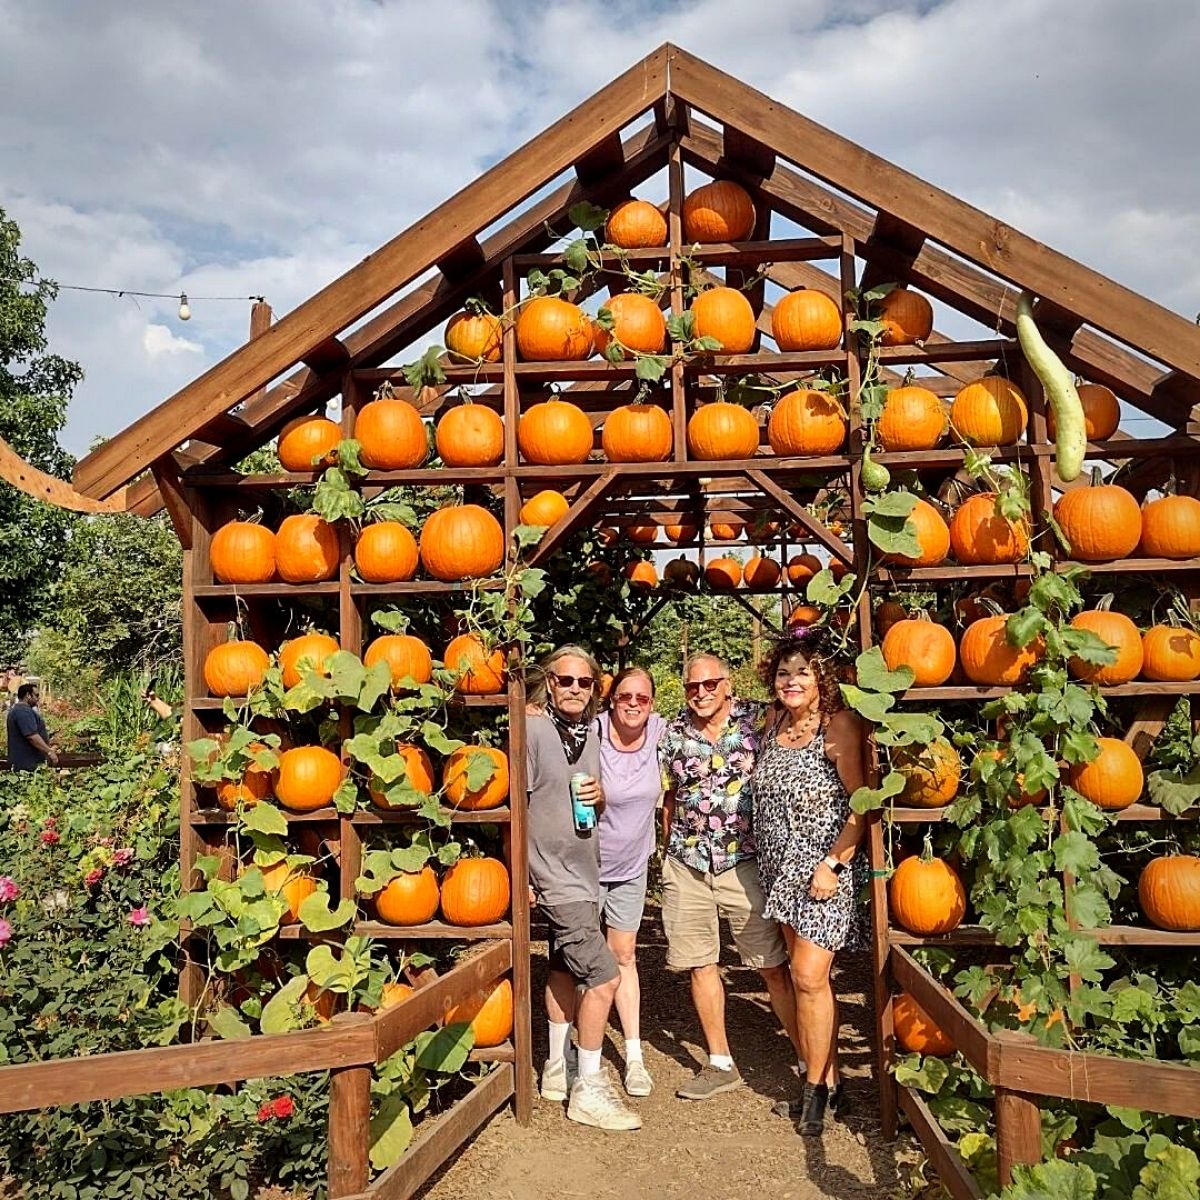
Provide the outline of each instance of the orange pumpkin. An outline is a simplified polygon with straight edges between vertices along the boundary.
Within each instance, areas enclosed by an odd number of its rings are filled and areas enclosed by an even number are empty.
[[[468,633],[457,636],[448,645],[444,654],[444,662],[447,669],[461,673],[455,685],[457,691],[464,694],[495,694],[504,690],[506,684],[505,661],[502,651],[497,647],[488,653],[477,635]]]
[[[789,629],[799,625],[809,626],[819,623],[823,614],[821,609],[816,606],[796,604],[792,607],[787,616],[787,625]]]
[[[958,562],[965,565],[1015,563],[1023,559],[1028,549],[1028,529],[1024,522],[1011,520],[997,511],[997,496],[993,493],[979,493],[968,498],[954,513],[949,528],[952,549]]]
[[[1180,854],[1161,857],[1150,861],[1143,870],[1138,883],[1139,902],[1143,912],[1153,925],[1163,929],[1184,932],[1200,930],[1200,856]]]
[[[692,541],[697,536],[697,528],[694,524],[686,523],[666,525],[665,530],[665,540],[673,544]]]
[[[750,588],[766,589],[777,587],[782,575],[782,569],[779,563],[771,558],[759,555],[755,555],[748,560],[743,569],[743,579],[746,586]]]
[[[760,437],[758,422],[748,410],[730,402],[718,401],[698,407],[689,420],[687,430],[688,451],[691,458],[703,461],[730,460],[752,458],[758,450]]]
[[[927,501],[918,498],[909,518],[916,531],[916,535],[921,548],[920,554],[914,557],[897,554],[886,554],[883,561],[907,567],[928,567],[940,565],[947,557],[950,547],[950,534],[946,523],[937,509]]]
[[[700,293],[693,302],[691,310],[694,318],[694,337],[714,337],[722,346],[715,353],[728,355],[748,353],[753,347],[757,331],[756,319],[751,305],[745,294],[733,288],[717,286]]]
[[[480,505],[464,504],[438,509],[427,518],[420,535],[419,552],[424,568],[433,579],[452,582],[485,577],[494,573],[504,561],[505,549],[504,531],[496,517]]]
[[[942,736],[923,746],[898,747],[892,751],[891,758],[894,769],[905,777],[905,787],[898,799],[900,803],[916,807],[935,808],[950,804],[957,794],[962,774],[962,763],[959,754],[950,741]]]
[[[503,327],[500,318],[479,307],[476,311],[462,311],[454,315],[447,324],[444,334],[445,346],[452,357],[476,362],[498,362],[501,358]]]
[[[625,532],[629,539],[636,544],[643,545],[653,544],[658,538],[660,526],[654,522],[646,524],[632,524],[626,527]]]
[[[594,435],[591,421],[580,407],[566,401],[551,399],[531,406],[519,418],[517,436],[519,449],[527,462],[540,465],[565,465],[585,462],[593,450]]]
[[[708,244],[745,241],[753,231],[756,218],[755,206],[749,192],[734,182],[721,180],[706,184],[689,193],[684,199],[682,217],[684,241],[688,243]]]
[[[889,669],[893,671],[904,664],[914,671],[914,687],[935,687],[945,683],[953,672],[957,656],[953,636],[950,630],[929,620],[906,618],[898,621],[889,628],[883,640],[882,652]]]
[[[548,527],[553,525],[569,512],[570,504],[561,492],[549,489],[538,492],[523,504],[518,518],[522,525]]]
[[[653,404],[636,403],[619,407],[606,417],[602,432],[602,449],[609,462],[648,462],[667,461],[671,456],[674,443],[671,418],[663,408]]]
[[[1141,761],[1131,746],[1119,739],[1101,736],[1097,741],[1100,747],[1098,755],[1088,763],[1072,764],[1068,770],[1068,782],[1077,792],[1106,810],[1120,810],[1136,802],[1142,793],[1144,774]]]
[[[281,523],[275,538],[276,567],[280,578],[289,583],[310,583],[331,579],[337,574],[340,561],[340,549],[338,536],[334,527],[320,517],[310,513],[288,515]]]
[[[1086,439],[1090,442],[1109,440],[1118,429],[1120,417],[1119,401],[1112,391],[1104,385],[1084,383],[1077,386],[1077,391],[1084,413]],[[1057,431],[1053,408],[1047,410],[1048,433],[1051,439],[1055,439]]]
[[[835,453],[844,445],[848,428],[846,419],[837,400],[829,394],[809,389],[798,389],[784,395],[771,411],[767,428],[768,441],[776,454],[783,456],[827,455]]]
[[[404,781],[412,788],[426,796],[432,794],[434,784],[432,763],[428,754],[423,748],[407,743],[397,743],[395,748],[398,755],[403,759],[405,767]],[[382,782],[373,778],[368,788],[373,804],[386,811],[401,810],[406,806],[399,804],[393,805],[387,798]]]
[[[428,439],[424,422],[414,406],[405,400],[390,396],[382,396],[365,405],[355,416],[354,436],[361,446],[360,457],[363,464],[370,468],[384,470],[405,470],[420,467],[428,456]]]
[[[959,657],[967,677],[974,683],[988,686],[1024,684],[1030,670],[1040,659],[1045,648],[1041,636],[1024,647],[1019,648],[1008,641],[1006,630],[1007,616],[997,615],[982,618],[971,623],[962,635],[959,648]]]
[[[625,249],[655,248],[667,245],[668,229],[666,219],[656,205],[644,200],[631,199],[621,202],[612,209],[605,227],[605,239],[607,243]]]
[[[309,472],[331,464],[336,460],[336,449],[342,439],[340,427],[333,421],[323,417],[305,415],[290,420],[283,427],[278,438],[277,455],[284,470],[291,472]]]
[[[895,601],[885,600],[878,605],[874,614],[874,624],[879,637],[883,638],[898,622],[908,619],[908,612],[902,605]]]
[[[1145,556],[1181,560],[1200,556],[1200,500],[1188,495],[1169,495],[1147,502],[1142,509],[1142,530],[1140,542],[1140,553]]]
[[[888,887],[890,908],[898,923],[911,933],[926,936],[951,932],[960,924],[966,911],[966,893],[960,878],[951,866],[941,859],[912,856],[902,861],[895,869]]]
[[[447,804],[457,809],[472,811],[493,809],[503,804],[508,799],[509,783],[509,769],[507,757],[503,751],[492,747],[469,745],[454,750],[444,764],[442,780]],[[478,788],[472,789],[468,786],[468,774],[472,761],[480,757],[489,759],[494,767],[492,777]]]
[[[1092,632],[1102,641],[1117,651],[1117,658],[1113,663],[1105,665],[1090,664],[1073,657],[1069,665],[1073,674],[1078,678],[1104,686],[1124,684],[1136,678],[1143,668],[1143,648],[1142,639],[1135,624],[1123,613],[1090,609],[1078,614],[1070,621],[1073,628]]]
[[[734,520],[714,522],[709,526],[709,535],[713,541],[735,541],[740,537],[745,527],[743,522]]]
[[[444,919],[450,924],[471,927],[491,924],[502,919],[508,910],[510,898],[510,885],[508,872],[503,863],[495,858],[461,858],[446,871],[442,881],[441,906]]]
[[[375,897],[375,909],[380,921],[397,926],[412,926],[425,924],[431,920],[437,912],[440,899],[437,877],[432,868],[426,865],[418,872],[404,873],[391,880]]]
[[[502,462],[504,451],[504,435],[503,420],[497,412],[481,403],[465,403],[446,411],[437,423],[435,437],[437,452],[446,466],[467,468],[496,466]]]
[[[790,583],[794,584],[805,583],[823,569],[823,565],[818,557],[810,553],[803,553],[792,556],[787,565],[787,576]]]
[[[625,564],[624,574],[631,587],[636,590],[650,590],[657,586],[658,580],[656,568],[652,562],[645,560],[640,560]]]
[[[924,296],[902,287],[891,291],[880,301],[879,316],[885,327],[880,336],[881,344],[887,346],[906,345],[925,342],[932,332],[933,314],[931,305]]]
[[[843,331],[843,316],[837,303],[824,293],[807,288],[786,294],[774,307],[771,316],[772,334],[780,351],[813,351],[836,348],[841,343]]]
[[[664,581],[673,587],[690,588],[698,582],[700,572],[698,565],[694,562],[681,555],[667,563],[663,573]]]
[[[742,580],[742,566],[739,560],[729,557],[721,557],[709,561],[704,568],[704,578],[706,583],[715,589],[727,590],[737,588]]]
[[[253,522],[233,521],[222,526],[213,534],[209,552],[214,578],[220,582],[234,584],[248,584],[268,582],[274,578],[276,570],[275,549],[275,534],[270,530]]]
[[[901,993],[892,1000],[893,1024],[897,1040],[906,1052],[947,1058],[955,1052],[955,1044],[933,1021],[909,993]]]
[[[429,647],[418,637],[408,634],[384,634],[373,640],[366,648],[363,658],[364,665],[369,668],[379,661],[387,661],[390,670],[393,689],[399,688],[406,680],[411,680],[417,685],[428,683],[432,677],[432,657]]]
[[[234,811],[240,806],[248,808],[273,795],[274,779],[274,772],[251,762],[239,780],[224,780],[216,786],[216,799],[219,807],[227,811]],[[251,748],[262,749],[266,748],[260,743]]]
[[[1200,634],[1189,628],[1166,625],[1156,625],[1142,634],[1143,658],[1142,674],[1147,680],[1178,682],[1189,682],[1200,678]]]
[[[1076,560],[1092,562],[1128,557],[1139,544],[1142,534],[1142,512],[1136,500],[1130,492],[1118,485],[1099,483],[1099,470],[1093,472],[1091,486],[1072,489],[1061,496],[1054,506],[1055,519],[1071,547],[1071,556]]]
[[[285,860],[271,866],[260,868],[265,893],[279,895],[285,902],[288,908],[280,920],[281,926],[299,923],[299,909],[304,900],[317,891],[317,883],[304,869],[290,867]]]
[[[290,640],[281,647],[279,653],[279,664],[282,674],[282,681],[285,687],[291,688],[301,683],[305,669],[320,675],[328,675],[326,668],[327,659],[341,650],[337,640],[326,634],[313,631]]]
[[[406,983],[391,981],[383,985],[378,1007],[375,1011],[382,1012],[404,1002],[414,993],[414,988]]]
[[[284,751],[280,756],[275,792],[277,798],[284,807],[296,812],[310,812],[332,804],[334,795],[342,781],[344,773],[343,765],[334,753],[322,746],[301,746]]]
[[[363,527],[354,548],[354,556],[359,575],[366,583],[387,583],[411,580],[415,576],[418,563],[418,549],[416,540],[406,526],[396,521],[380,521]]]
[[[556,297],[541,296],[524,303],[517,321],[516,336],[520,357],[527,361],[575,361],[587,359],[593,350],[593,324],[577,305]]]
[[[500,980],[490,988],[481,990],[447,1011],[444,1020],[445,1025],[469,1023],[474,1033],[474,1046],[480,1048],[494,1047],[501,1044],[511,1035],[514,1023],[512,983],[506,978]]]
[[[663,352],[667,336],[666,321],[662,310],[656,302],[648,296],[637,292],[622,292],[611,296],[602,306],[612,314],[613,328],[611,332],[597,325],[594,330],[595,349],[603,355],[613,338],[625,348],[625,359],[633,357],[633,352],[654,355]]]
[[[973,446],[1003,446],[1017,443],[1025,430],[1028,416],[1027,406],[1023,392],[1008,380],[997,376],[986,376],[963,387],[956,396],[951,407],[950,420],[953,427],[967,444]]]
[[[246,696],[261,685],[270,662],[267,652],[254,642],[236,640],[221,644],[210,650],[205,659],[203,670],[205,683],[211,695],[219,697],[230,696]]]
[[[876,424],[876,433],[883,449],[887,451],[908,451],[934,449],[947,431],[947,414],[940,398],[927,388],[915,385],[890,388],[886,394],[883,410]]]

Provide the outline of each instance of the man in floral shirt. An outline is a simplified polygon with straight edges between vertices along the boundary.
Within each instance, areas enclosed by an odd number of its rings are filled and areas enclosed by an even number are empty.
[[[668,944],[667,966],[673,970],[690,971],[692,996],[709,1053],[709,1063],[676,1093],[684,1099],[706,1099],[739,1086],[743,1082],[730,1053],[724,1019],[725,993],[719,967],[720,949],[719,916],[728,920],[742,964],[758,969],[767,986],[773,1008],[795,1046],[795,1008],[785,946],[777,924],[763,916],[764,899],[758,880],[752,824],[752,799],[749,785],[761,733],[762,704],[734,699],[728,669],[721,659],[707,654],[690,658],[684,669],[685,711],[665,728],[659,747],[664,789],[663,831],[666,849],[662,875],[664,927]]]

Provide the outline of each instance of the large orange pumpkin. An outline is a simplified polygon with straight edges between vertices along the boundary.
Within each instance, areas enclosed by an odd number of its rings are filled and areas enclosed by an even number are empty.
[[[935,808],[950,804],[956,796],[962,775],[961,758],[951,742],[944,737],[938,737],[925,746],[898,747],[891,752],[892,765],[905,779],[905,787],[899,798],[901,803],[916,807]]]
[[[285,860],[271,866],[259,868],[262,878],[265,892],[278,895],[286,902],[287,910],[279,921],[282,926],[299,923],[299,909],[304,900],[317,891],[317,883],[304,869],[290,867]]]
[[[277,798],[284,807],[296,812],[310,812],[332,804],[334,795],[343,780],[344,768],[336,754],[322,746],[301,746],[284,751],[280,756],[275,792]]]
[[[444,662],[447,669],[461,673],[455,685],[458,692],[465,694],[494,694],[503,691],[506,683],[504,654],[497,648],[488,653],[477,636],[469,633],[457,636],[448,645],[444,654]]]
[[[696,410],[689,420],[687,428],[688,453],[694,459],[706,461],[744,459],[753,457],[759,448],[759,424],[748,410],[732,403],[719,401],[704,405]]]
[[[883,410],[876,424],[876,433],[883,449],[887,451],[908,451],[934,449],[946,433],[947,423],[946,411],[939,397],[929,389],[916,385],[889,388],[885,398]]]
[[[333,526],[315,514],[303,513],[288,516],[281,523],[275,538],[276,567],[280,578],[289,583],[309,583],[331,579],[337,574],[340,561],[339,537]]]
[[[746,354],[752,349],[757,331],[756,319],[750,303],[745,294],[733,288],[717,286],[700,293],[693,302],[691,311],[694,317],[694,337],[713,337],[722,344],[716,354]]]
[[[1075,790],[1102,808],[1109,810],[1123,809],[1136,802],[1142,793],[1144,774],[1141,762],[1133,748],[1119,738],[1101,737],[1097,739],[1100,749],[1098,755],[1088,763],[1072,764],[1068,771],[1068,781]]]
[[[1156,625],[1142,635],[1143,655],[1143,675],[1147,680],[1178,682],[1189,682],[1200,678],[1200,634],[1189,628],[1166,625]]]
[[[428,646],[418,637],[408,634],[385,634],[376,638],[367,646],[363,658],[364,665],[369,668],[379,661],[387,661],[390,670],[393,690],[398,687],[408,678],[418,685],[428,683],[432,677],[432,657]]]
[[[772,335],[781,351],[814,351],[834,348],[840,345],[843,331],[843,318],[840,308],[830,297],[819,291],[804,289],[786,294],[774,307],[771,315]]]
[[[1183,932],[1200,930],[1200,857],[1181,854],[1161,857],[1150,861],[1143,870],[1138,883],[1139,902],[1143,912],[1154,925],[1163,929]]]
[[[575,361],[587,359],[593,350],[593,323],[577,305],[556,297],[544,296],[534,298],[523,305],[516,325],[516,339],[521,358],[527,361]]]
[[[753,231],[756,218],[755,206],[749,193],[737,183],[722,180],[709,183],[694,190],[685,197],[682,212],[684,242],[704,244],[745,241]]]
[[[665,461],[670,458],[674,442],[671,418],[663,408],[653,404],[634,403],[616,408],[605,420],[602,432],[602,448],[609,462],[650,462]]]
[[[896,1037],[905,1052],[947,1058],[955,1052],[955,1044],[933,1021],[909,993],[901,993],[893,999],[893,1023]]]
[[[453,357],[472,361],[498,362],[501,356],[503,333],[501,319],[481,308],[476,311],[462,311],[454,315],[447,324],[444,334],[445,347]]]
[[[1085,383],[1077,385],[1077,391],[1084,413],[1086,439],[1090,442],[1101,441],[1111,438],[1119,426],[1120,414],[1119,402],[1113,392],[1104,385]],[[1057,431],[1053,408],[1047,410],[1048,433],[1051,439],[1055,438]]]
[[[464,504],[438,509],[427,518],[420,535],[419,552],[424,568],[433,579],[452,582],[485,577],[494,573],[504,561],[505,551],[504,531],[496,517],[480,505]]]
[[[321,675],[327,675],[326,665],[328,658],[340,650],[337,640],[327,634],[313,631],[302,635],[283,644],[279,652],[279,662],[284,686],[290,688],[301,683],[305,670],[309,670]]]
[[[713,589],[727,590],[737,588],[742,581],[742,566],[739,560],[731,557],[719,557],[706,563],[704,567],[704,580]]]
[[[951,407],[950,420],[955,430],[969,446],[1005,446],[1018,442],[1026,427],[1028,411],[1024,395],[1011,381],[997,376],[986,376],[963,387],[956,396]]]
[[[542,465],[560,465],[586,462],[593,448],[594,436],[591,420],[578,406],[563,400],[551,399],[531,406],[519,418],[517,436],[519,449],[527,462]]]
[[[1028,529],[1024,522],[1013,521],[997,511],[997,495],[989,492],[970,496],[954,513],[949,528],[952,549],[958,562],[965,565],[1016,563],[1023,559],[1028,549]]]
[[[918,498],[909,518],[916,531],[916,535],[921,548],[920,554],[914,557],[897,554],[884,554],[884,561],[907,567],[928,567],[940,565],[947,557],[950,547],[950,534],[946,523],[937,509],[926,500]]]
[[[512,1033],[514,1021],[512,984],[506,977],[490,988],[482,989],[470,998],[447,1010],[444,1020],[445,1025],[469,1022],[474,1033],[474,1046],[480,1048],[494,1047],[504,1042]]]
[[[633,357],[633,352],[654,355],[663,352],[667,335],[666,321],[662,310],[656,302],[648,296],[638,292],[622,292],[612,296],[602,304],[613,316],[613,328],[611,332],[596,325],[594,332],[596,350],[603,355],[614,337],[626,349],[625,358]]]
[[[404,873],[391,880],[375,897],[375,909],[380,920],[390,925],[403,926],[421,925],[431,921],[438,909],[440,897],[437,878],[432,868],[426,865],[418,872]]]
[[[911,933],[926,936],[951,932],[960,924],[966,911],[966,893],[960,878],[951,866],[941,859],[912,856],[902,861],[895,869],[888,887],[890,908],[898,923]]]
[[[234,521],[221,526],[213,535],[210,546],[210,557],[214,578],[220,582],[234,584],[248,584],[268,582],[274,578],[276,569],[274,532],[260,525],[252,522]]]
[[[1139,544],[1142,534],[1142,512],[1134,496],[1124,488],[1113,484],[1101,484],[1097,470],[1093,474],[1091,486],[1075,488],[1063,494],[1055,504],[1054,513],[1055,519],[1071,547],[1071,556],[1076,560],[1092,562],[1128,557]]]
[[[635,590],[650,590],[656,587],[658,582],[657,572],[653,562],[646,560],[638,560],[626,564],[624,571],[625,578]]]
[[[396,521],[380,521],[363,527],[354,548],[354,558],[360,577],[367,583],[387,583],[411,580],[415,576],[418,563],[418,549],[416,540],[406,526]]]
[[[830,394],[810,389],[798,389],[784,395],[772,409],[767,426],[768,441],[776,454],[783,456],[825,455],[836,453],[845,443],[848,425],[840,405]]]
[[[457,809],[472,811],[492,809],[502,805],[508,797],[509,785],[509,770],[507,757],[503,751],[492,747],[470,745],[454,750],[444,763],[442,781],[447,804]],[[468,774],[473,760],[482,756],[492,761],[494,773],[481,787],[470,789],[468,785]]]
[[[990,686],[1015,685],[1025,682],[1030,670],[1041,658],[1044,646],[1040,637],[1020,649],[1008,641],[1006,630],[1007,615],[997,615],[982,618],[971,623],[962,635],[959,648],[960,661],[967,676],[973,683]]]
[[[442,881],[441,900],[442,913],[448,923],[461,926],[479,926],[491,924],[502,919],[508,910],[510,898],[510,885],[508,872],[503,863],[495,858],[461,858],[446,871]]]
[[[1143,506],[1140,551],[1144,556],[1177,559],[1200,557],[1200,500],[1188,495],[1168,495],[1148,502]]]
[[[294,472],[309,472],[331,464],[336,460],[335,451],[342,438],[341,430],[337,423],[326,418],[306,415],[292,419],[283,426],[278,439],[277,455],[285,471]]]
[[[607,243],[625,249],[653,248],[667,245],[668,229],[666,219],[656,205],[644,200],[631,199],[621,202],[612,209],[605,227],[605,238]]]
[[[524,525],[548,527],[553,525],[569,512],[570,504],[561,492],[549,488],[537,493],[523,504],[519,516],[520,523]]]
[[[214,696],[244,696],[261,686],[270,661],[266,651],[254,642],[237,640],[221,644],[210,650],[205,659],[203,670],[204,679],[209,692]]]
[[[746,586],[750,588],[762,589],[773,588],[779,583],[782,575],[782,568],[776,560],[762,555],[755,555],[748,560],[743,569],[743,579]]]
[[[383,396],[366,404],[355,416],[354,436],[361,446],[360,459],[369,468],[384,470],[406,470],[421,466],[428,456],[428,440],[424,422],[414,406],[405,400],[392,396]]]
[[[932,332],[933,320],[932,306],[925,297],[906,288],[895,288],[880,301],[879,316],[885,327],[880,336],[880,343],[886,346],[907,345],[926,341]]]
[[[447,410],[437,423],[435,437],[437,452],[447,467],[492,467],[502,462],[504,451],[504,435],[503,420],[497,412],[483,404],[466,403]]]
[[[1075,657],[1070,660],[1071,671],[1078,678],[1104,686],[1124,684],[1136,678],[1143,668],[1143,643],[1137,627],[1130,618],[1119,612],[1096,610],[1089,610],[1077,614],[1071,621],[1072,627],[1092,632],[1108,645],[1117,651],[1117,658],[1113,663],[1105,665],[1089,664]]]
[[[405,766],[404,782],[410,787],[426,796],[432,794],[434,783],[432,762],[427,752],[421,747],[407,743],[396,743],[396,753],[403,759]],[[372,777],[369,790],[372,801],[376,806],[384,810],[402,809],[406,806],[389,802],[384,789],[386,785]]]
[[[882,644],[882,653],[890,671],[905,664],[914,671],[914,687],[935,687],[945,683],[953,672],[957,657],[953,634],[948,629],[929,620],[906,618],[895,622],[887,631]]]

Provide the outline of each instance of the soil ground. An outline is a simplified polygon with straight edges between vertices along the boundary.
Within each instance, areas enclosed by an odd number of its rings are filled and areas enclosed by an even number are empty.
[[[689,1200],[816,1200],[823,1197],[853,1200],[890,1196],[896,1186],[895,1151],[880,1135],[873,1064],[869,961],[866,955],[847,956],[835,978],[841,1005],[842,1062],[850,1111],[847,1121],[829,1120],[822,1138],[801,1138],[792,1122],[771,1114],[774,1101],[796,1095],[799,1087],[791,1047],[777,1025],[756,972],[742,969],[728,952],[724,959],[729,1041],[747,1085],[703,1103],[678,1100],[673,1094],[705,1057],[686,977],[668,972],[657,910],[649,907],[638,945],[642,989],[642,1040],[646,1064],[656,1084],[651,1098],[630,1101],[644,1117],[643,1129],[635,1133],[604,1133],[567,1122],[564,1105],[536,1100],[532,1125],[520,1128],[506,1107],[422,1191],[423,1200],[554,1200],[559,1198]],[[539,1069],[545,1054],[546,1035],[541,996],[545,970],[544,945],[534,944],[534,1054]],[[620,1034],[611,1028],[604,1057],[619,1079],[622,1063]]]

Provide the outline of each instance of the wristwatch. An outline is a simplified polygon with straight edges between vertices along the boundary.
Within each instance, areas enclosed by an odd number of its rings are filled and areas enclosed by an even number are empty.
[[[832,855],[828,855],[823,859],[823,863],[837,876],[840,876],[847,866],[844,862]]]

